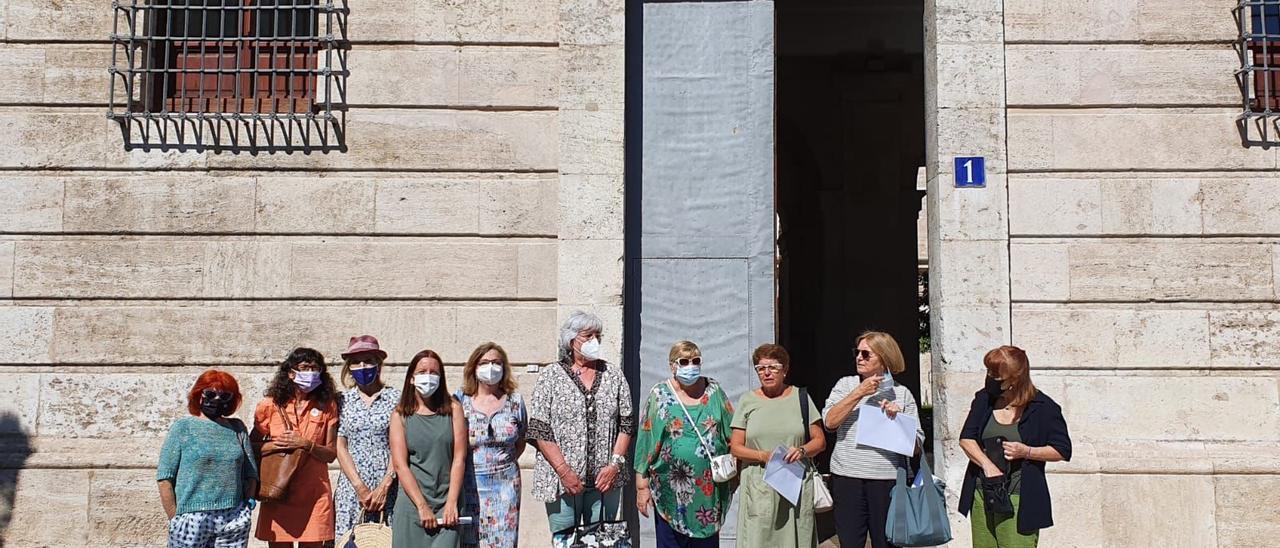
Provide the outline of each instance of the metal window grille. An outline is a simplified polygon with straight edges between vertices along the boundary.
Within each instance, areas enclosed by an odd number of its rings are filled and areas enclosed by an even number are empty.
[[[347,54],[350,45],[345,38],[348,7],[340,0],[274,0],[112,0],[115,16],[108,117],[120,124],[126,149],[252,152],[345,151]]]
[[[1277,122],[1280,122],[1280,0],[1239,0],[1233,11],[1239,31],[1237,47],[1241,68],[1235,73],[1243,101],[1243,112],[1239,118],[1241,132],[1246,144],[1272,145],[1280,143]]]

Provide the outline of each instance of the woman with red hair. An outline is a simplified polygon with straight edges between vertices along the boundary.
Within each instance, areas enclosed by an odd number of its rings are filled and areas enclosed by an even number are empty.
[[[170,520],[168,546],[188,548],[238,547],[247,545],[253,508],[250,498],[257,488],[258,474],[246,427],[239,419],[229,417],[237,410],[242,398],[236,378],[225,372],[211,369],[201,374],[188,394],[187,409],[191,416],[180,418],[172,425],[161,450],[157,471],[157,478],[162,506]]]
[[[987,374],[985,387],[976,393],[960,436],[960,446],[971,462],[964,478],[958,507],[962,515],[971,514],[972,544],[973,548],[993,548],[998,547],[1033,548],[1038,544],[1039,530],[1052,526],[1051,503],[1045,473],[1045,463],[1070,460],[1072,445],[1060,405],[1034,387],[1029,374],[1029,363],[1026,353],[1018,347],[1005,345],[992,350],[983,359]]]

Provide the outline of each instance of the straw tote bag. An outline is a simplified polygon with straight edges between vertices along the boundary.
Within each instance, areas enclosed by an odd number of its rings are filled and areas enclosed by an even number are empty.
[[[391,548],[393,529],[384,523],[386,518],[385,512],[372,513],[364,513],[364,522],[356,525],[335,545],[339,548]],[[376,521],[368,521],[369,515],[377,515]]]

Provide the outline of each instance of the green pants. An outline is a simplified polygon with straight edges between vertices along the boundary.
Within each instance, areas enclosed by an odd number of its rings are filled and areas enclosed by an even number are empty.
[[[558,500],[546,504],[549,526],[553,534],[574,526],[617,519],[621,498],[622,489],[616,487],[607,493],[602,493],[594,488],[587,488],[582,494],[575,496],[564,493]]]
[[[1012,495],[1011,499],[1015,514],[1009,515],[996,514],[986,511],[981,492],[976,492],[970,515],[972,534],[972,548],[1036,548],[1038,544],[1038,531],[1025,535],[1019,533],[1016,526],[1018,510],[1020,506],[1019,495]]]

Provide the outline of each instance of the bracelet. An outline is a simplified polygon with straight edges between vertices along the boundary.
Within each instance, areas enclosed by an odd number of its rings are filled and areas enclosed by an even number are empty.
[[[610,458],[610,464],[618,465],[620,469],[625,466],[627,461],[625,456],[620,454],[612,454]]]
[[[1028,446],[1024,457],[1025,460],[1033,460],[1032,455],[1032,447]]]

